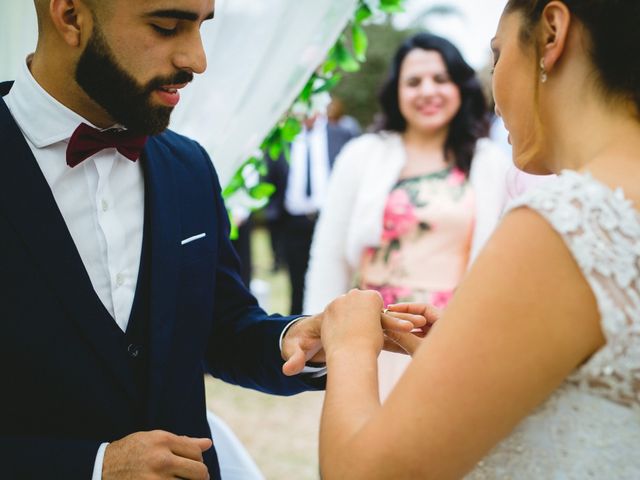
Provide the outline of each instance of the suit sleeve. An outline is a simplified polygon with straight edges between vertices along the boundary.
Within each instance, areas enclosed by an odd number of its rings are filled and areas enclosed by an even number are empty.
[[[290,377],[283,375],[281,370],[283,363],[279,346],[279,338],[282,331],[294,317],[284,317],[277,315],[267,315],[258,305],[256,300],[243,283],[239,273],[240,269],[239,260],[229,240],[229,222],[216,173],[207,154],[202,150],[210,169],[216,204],[216,214],[218,225],[218,256],[215,293],[214,328],[208,345],[207,362],[208,370],[215,376],[228,382],[272,394],[289,395],[308,390],[324,389],[325,379],[301,375]]]

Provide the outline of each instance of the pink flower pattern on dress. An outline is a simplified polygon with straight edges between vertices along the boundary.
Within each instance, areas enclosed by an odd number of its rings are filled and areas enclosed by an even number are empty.
[[[437,308],[441,309],[445,308],[451,299],[453,295],[453,291],[438,291],[431,294],[430,304]]]
[[[370,289],[378,291],[382,297],[384,306],[385,308],[389,305],[397,303],[402,299],[411,295],[412,293],[411,289],[403,287],[385,285],[381,286],[367,285],[366,284],[365,289]]]
[[[393,272],[392,278],[378,278],[378,282],[367,282],[366,272],[359,283],[360,288],[375,290],[381,294],[385,306],[402,302],[421,302],[428,303],[440,309],[445,308],[453,296],[453,290],[434,290],[416,287],[414,282],[407,282],[411,287],[403,286],[403,278],[408,274],[403,271],[405,259],[403,259],[405,242],[419,241],[421,237],[439,231],[439,225],[430,218],[425,218],[424,210],[431,204],[431,187],[439,182],[441,186],[439,191],[443,191],[454,204],[462,201],[467,193],[468,177],[459,169],[452,166],[440,172],[400,181],[388,195],[383,216],[383,227],[380,246],[367,248],[364,253],[364,265],[374,264],[379,268],[381,264],[389,272]]]
[[[396,239],[407,233],[418,224],[418,218],[410,198],[406,191],[402,189],[396,189],[391,192],[389,196],[384,210],[382,239],[386,242]]]

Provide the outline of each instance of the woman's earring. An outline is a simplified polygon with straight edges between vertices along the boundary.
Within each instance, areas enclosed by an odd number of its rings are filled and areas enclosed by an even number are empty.
[[[541,71],[540,75],[540,79],[541,83],[546,83],[548,79],[548,74],[545,67],[544,58],[540,58],[540,69]]]

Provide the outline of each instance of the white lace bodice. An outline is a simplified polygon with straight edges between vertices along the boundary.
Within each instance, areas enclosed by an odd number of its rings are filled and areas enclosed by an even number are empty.
[[[620,189],[613,191],[588,175],[566,170],[554,181],[527,193],[513,203],[509,209],[528,207],[540,213],[562,237],[592,289],[598,305],[606,344],[568,378],[549,400],[525,420],[478,465],[468,478],[561,479],[604,478],[609,479],[640,479],[640,215]]]

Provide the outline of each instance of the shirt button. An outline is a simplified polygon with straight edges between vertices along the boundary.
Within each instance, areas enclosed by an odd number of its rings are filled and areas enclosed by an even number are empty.
[[[123,285],[124,283],[124,275],[123,275],[120,273],[119,272],[116,276],[116,285],[119,287]]]
[[[107,212],[109,208],[109,206],[108,202],[104,199],[102,199],[101,204],[103,212]]]
[[[142,348],[138,345],[133,344],[129,344],[127,348],[127,352],[132,358],[136,358],[140,355],[141,349]]]

